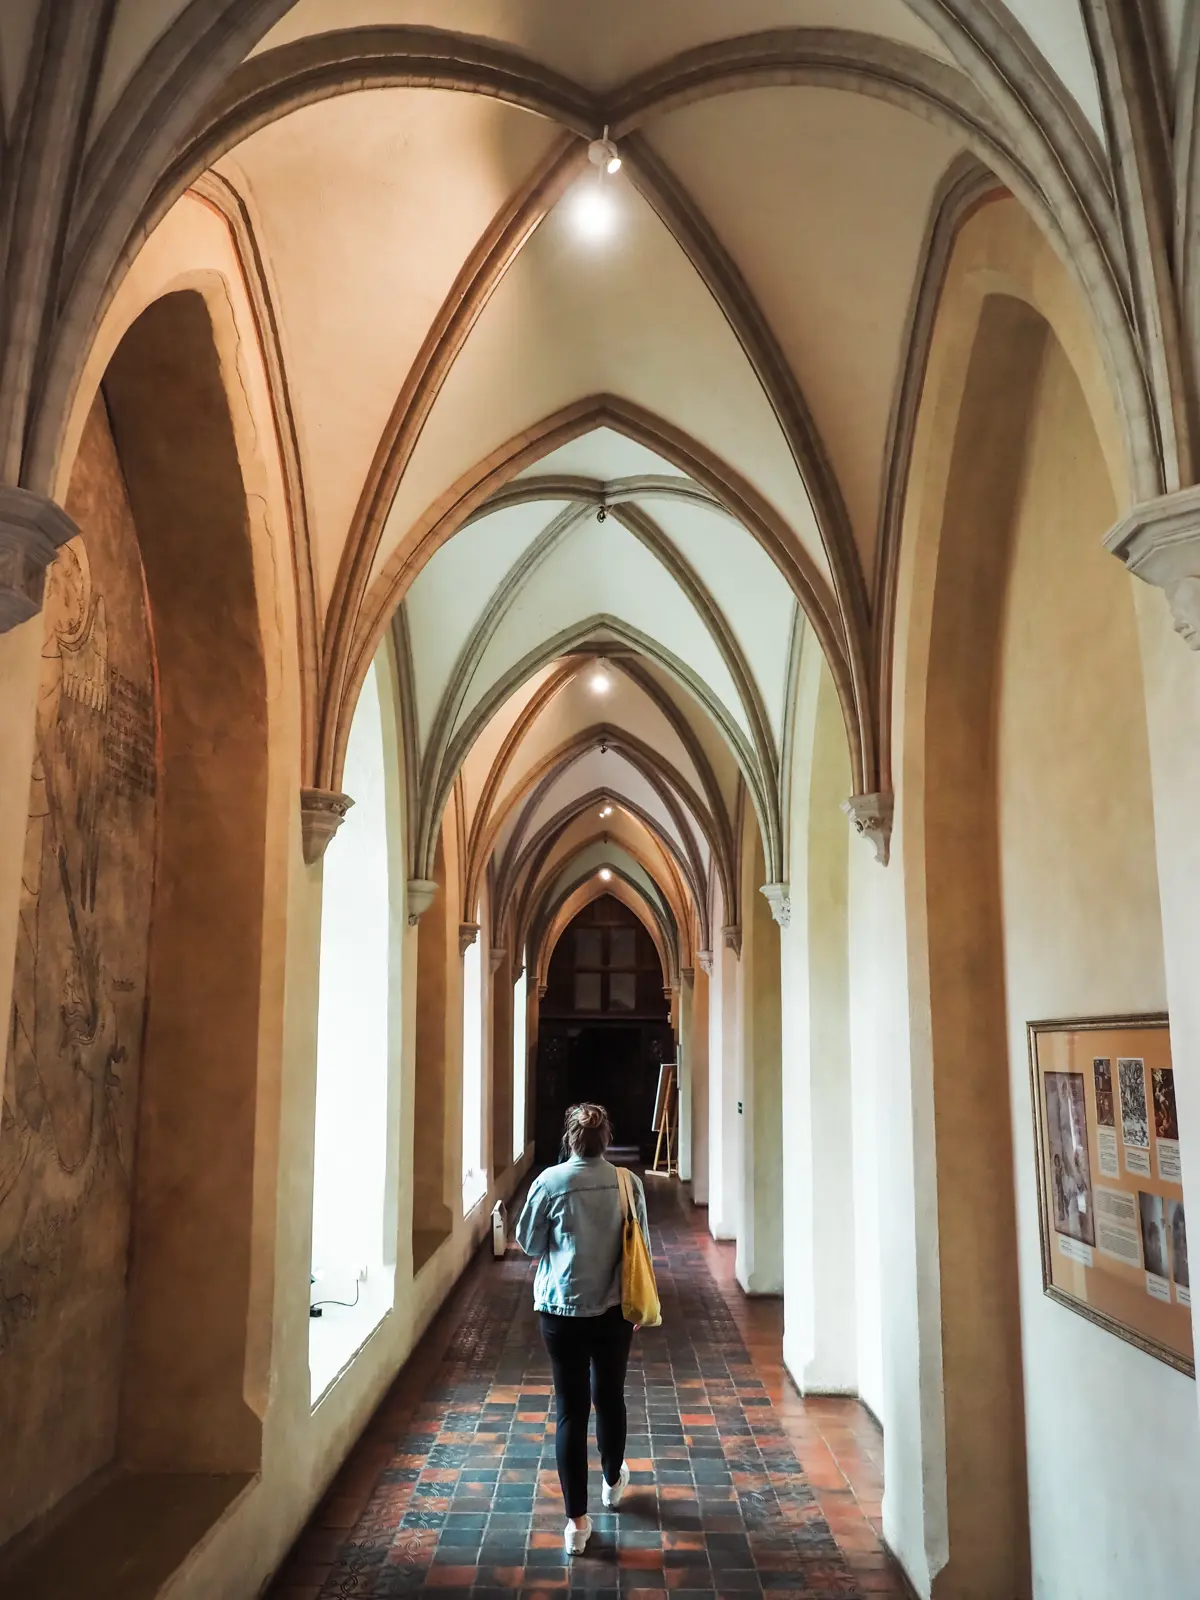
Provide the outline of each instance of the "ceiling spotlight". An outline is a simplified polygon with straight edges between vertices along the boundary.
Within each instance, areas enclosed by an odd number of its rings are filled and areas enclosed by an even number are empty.
[[[606,694],[611,686],[608,676],[602,669],[597,669],[592,675],[589,681],[589,685],[593,693],[600,694]]]
[[[602,137],[591,141],[588,146],[588,158],[590,163],[604,173],[614,175],[621,169],[622,161],[617,146],[608,136],[608,128],[606,124]]]
[[[613,807],[610,805],[606,805],[600,812],[600,817],[605,818],[611,815],[613,811]]]
[[[606,867],[600,868],[599,876],[601,880],[606,882],[610,881],[612,877],[612,873],[610,869]]]

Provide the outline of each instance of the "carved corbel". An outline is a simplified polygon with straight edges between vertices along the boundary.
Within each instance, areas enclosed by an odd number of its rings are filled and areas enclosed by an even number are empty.
[[[544,983],[539,983],[537,987],[538,997],[540,1001],[546,997],[548,990],[548,984]]]
[[[877,862],[887,867],[890,856],[890,846],[894,809],[893,795],[879,792],[871,794],[851,796],[841,808],[852,820],[856,833],[874,846]]]
[[[1134,507],[1106,536],[1105,545],[1134,575],[1164,591],[1176,631],[1193,651],[1200,651],[1200,487],[1190,487]]]
[[[408,922],[410,926],[415,926],[423,914],[431,906],[438,891],[438,883],[434,880],[411,879],[407,881],[406,898]]]
[[[354,802],[350,796],[340,792],[316,788],[302,788],[300,792],[302,848],[305,863],[311,866],[323,858],[328,844],[340,827],[348,811]]]
[[[711,976],[713,968],[713,951],[706,949],[697,952],[697,960],[700,967],[706,975]]]
[[[475,923],[460,923],[458,933],[458,940],[460,957],[465,956],[467,950],[476,942],[480,929],[480,925]]]
[[[778,882],[762,886],[760,891],[768,902],[773,918],[781,928],[787,928],[790,924],[791,913],[790,884]]]
[[[724,948],[732,951],[740,961],[742,949],[742,930],[740,924],[724,925],[721,930]]]
[[[490,970],[493,975],[498,971],[508,953],[504,947],[493,945],[489,953],[489,964]]]
[[[695,973],[694,967],[682,967],[680,971],[681,980],[685,985],[694,983]]]
[[[64,510],[53,501],[34,492],[9,485],[0,485],[0,633],[5,633],[34,616],[41,610],[44,598],[47,569],[54,559],[59,548],[79,532],[77,526]]]

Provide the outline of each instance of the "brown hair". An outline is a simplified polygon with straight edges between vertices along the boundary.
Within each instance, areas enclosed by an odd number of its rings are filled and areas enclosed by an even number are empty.
[[[570,1108],[567,1113],[564,1130],[564,1141],[571,1154],[584,1157],[593,1157],[603,1155],[611,1141],[612,1133],[609,1115],[604,1107],[593,1103],[581,1103]]]

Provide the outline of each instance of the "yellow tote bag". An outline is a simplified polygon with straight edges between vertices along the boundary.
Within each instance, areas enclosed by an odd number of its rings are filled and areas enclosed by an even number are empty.
[[[622,1264],[622,1310],[625,1320],[643,1327],[661,1326],[661,1308],[652,1261],[637,1215],[632,1178],[627,1169],[618,1166],[617,1172],[624,1222]]]

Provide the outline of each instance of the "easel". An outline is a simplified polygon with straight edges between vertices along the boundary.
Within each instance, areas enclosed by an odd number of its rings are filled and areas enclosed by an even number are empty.
[[[657,1141],[653,1165],[649,1170],[652,1175],[678,1176],[677,1146],[677,1125],[674,1064],[663,1064],[659,1089],[656,1125]]]

